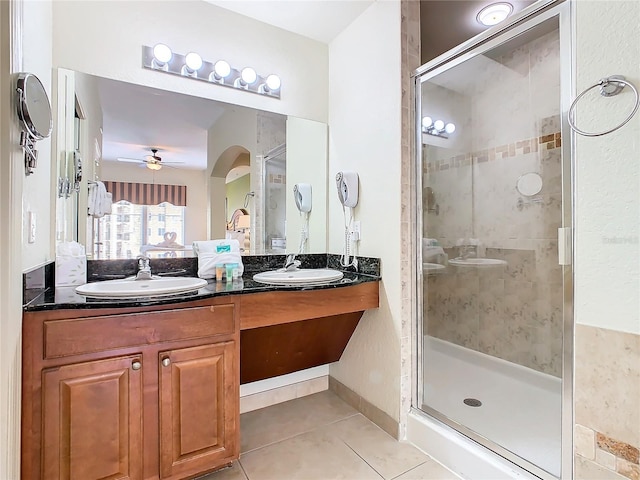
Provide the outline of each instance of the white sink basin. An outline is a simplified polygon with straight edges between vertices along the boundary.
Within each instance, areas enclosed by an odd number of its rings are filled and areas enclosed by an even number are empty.
[[[448,264],[460,267],[492,267],[503,266],[508,265],[506,261],[498,259],[486,258],[469,258],[465,259],[461,258],[455,258],[450,260],[449,260]]]
[[[128,298],[169,295],[189,292],[203,287],[207,285],[207,281],[199,278],[187,277],[160,277],[147,280],[135,280],[135,276],[130,278],[89,283],[83,285],[76,288],[75,291],[79,294],[90,297],[105,298]]]
[[[278,270],[259,273],[253,276],[253,280],[257,282],[266,284],[285,285],[318,284],[331,282],[343,278],[343,273],[339,271],[331,269],[298,269],[290,271],[280,269]]]
[[[423,272],[425,272],[428,274],[432,274],[442,270],[446,268],[444,265],[436,263],[430,263],[426,262],[424,263],[423,264]]]

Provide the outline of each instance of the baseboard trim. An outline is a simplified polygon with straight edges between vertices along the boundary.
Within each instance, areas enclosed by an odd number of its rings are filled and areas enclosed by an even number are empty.
[[[334,378],[329,375],[329,389],[345,402],[357,410],[391,436],[397,439],[399,438],[399,423],[385,412],[375,406],[346,386]]]
[[[324,391],[328,389],[328,375],[314,378],[295,383],[274,388],[264,391],[244,396],[240,398],[240,414],[245,413],[306,396]]]

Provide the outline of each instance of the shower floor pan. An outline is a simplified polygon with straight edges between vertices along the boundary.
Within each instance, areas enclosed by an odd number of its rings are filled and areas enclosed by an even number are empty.
[[[424,404],[439,412],[455,422],[461,424],[548,472],[559,477],[561,464],[561,382],[559,378],[428,336],[425,338],[424,359]],[[465,399],[479,400],[483,405],[477,407],[465,404]]]

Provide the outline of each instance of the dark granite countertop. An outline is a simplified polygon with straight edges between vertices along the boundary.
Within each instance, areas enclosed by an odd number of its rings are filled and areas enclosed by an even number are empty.
[[[227,295],[234,295],[276,291],[304,291],[347,287],[369,282],[376,282],[380,280],[379,259],[360,259],[360,272],[349,271],[342,268],[334,255],[318,254],[297,257],[303,261],[302,268],[334,268],[343,272],[344,276],[341,280],[317,285],[292,286],[268,285],[255,282],[252,278],[255,273],[281,267],[285,256],[263,256],[243,257],[245,271],[243,277],[232,282],[208,280],[208,285],[194,292],[158,297],[147,297],[120,299],[107,299],[89,298],[75,293],[75,286],[25,290],[24,311],[37,311],[67,309],[106,308],[121,308],[180,303]],[[98,265],[89,266],[88,275],[97,279],[102,271],[107,279],[113,274],[115,264],[109,261],[102,267]],[[198,259],[186,259],[182,265],[171,265],[171,268],[180,267],[182,276],[193,276],[193,262]],[[120,270],[128,274],[128,268]],[[116,262],[130,262],[125,260]],[[154,265],[152,260],[152,270]]]

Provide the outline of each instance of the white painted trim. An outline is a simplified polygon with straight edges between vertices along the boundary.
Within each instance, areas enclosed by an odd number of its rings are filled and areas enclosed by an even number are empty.
[[[442,423],[417,411],[412,409],[409,415],[407,427],[407,440],[464,479],[481,480],[539,480],[539,478],[505,460]]]
[[[19,132],[15,110],[15,73],[22,70],[23,0],[0,1],[0,160],[0,220],[3,226],[0,230],[0,277],[0,423],[3,427],[0,439],[0,479],[15,480],[20,479],[21,359],[22,293],[21,253],[22,249],[22,196],[24,176],[23,152],[18,143]]]
[[[323,365],[321,366],[315,367],[285,375],[258,381],[246,384],[240,386],[240,397],[251,395],[286,386],[323,376],[329,376],[329,365]]]
[[[245,396],[240,398],[240,412],[241,414],[267,407],[324,391],[329,389],[329,376],[322,376],[316,378],[280,387],[250,395]]]

